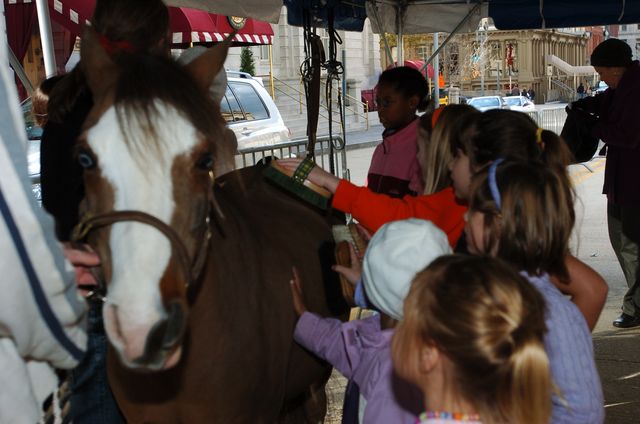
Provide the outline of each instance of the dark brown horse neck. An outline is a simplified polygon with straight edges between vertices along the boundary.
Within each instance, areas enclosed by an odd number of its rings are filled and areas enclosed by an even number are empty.
[[[292,265],[298,268],[304,283],[305,299],[310,310],[326,315],[330,314],[327,299],[340,295],[339,283],[330,268],[332,260],[332,239],[330,226],[322,215],[263,180],[261,165],[229,173],[217,182],[214,194],[225,218],[218,217],[214,225],[208,260],[194,296],[181,363],[175,369],[155,374],[140,374],[122,367],[110,356],[110,380],[119,403],[130,422],[248,422],[285,422],[285,416],[296,413],[290,402],[306,397],[312,384],[321,387],[328,375],[328,366],[314,358],[294,343],[292,337],[295,321],[289,285]],[[316,406],[316,417],[322,414],[324,406]]]

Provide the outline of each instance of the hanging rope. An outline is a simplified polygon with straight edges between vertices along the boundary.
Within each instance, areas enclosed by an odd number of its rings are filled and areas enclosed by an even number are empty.
[[[337,60],[337,48],[338,44],[342,44],[342,40],[334,27],[334,10],[332,6],[327,12],[328,24],[327,30],[329,37],[329,58],[322,66],[327,70],[327,77],[325,91],[329,120],[328,124],[329,134],[329,162],[330,172],[335,175],[335,170],[334,149],[340,149],[345,146],[336,146],[334,143],[332,127],[333,120],[332,105],[332,101],[333,81],[340,82],[340,76],[344,74],[343,64]],[[344,135],[344,111],[342,105],[343,92],[339,89],[337,100],[339,111],[341,131]]]
[[[303,9],[303,23],[305,60],[301,63],[300,71],[305,91],[305,95],[307,107],[307,134],[308,138],[307,149],[307,157],[315,161],[315,149],[319,111],[320,97],[320,71],[321,65],[324,61],[324,51],[320,37],[316,33],[316,27],[311,25],[311,15],[308,9]]]

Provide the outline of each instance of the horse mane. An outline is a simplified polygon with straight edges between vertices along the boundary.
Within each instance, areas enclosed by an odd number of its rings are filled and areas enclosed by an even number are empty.
[[[212,100],[207,91],[203,91],[186,69],[174,60],[157,55],[136,53],[131,55],[121,55],[118,59],[119,74],[115,87],[114,104],[120,125],[129,144],[130,140],[125,129],[136,123],[149,132],[151,140],[157,145],[158,135],[155,130],[154,116],[158,114],[158,104],[165,104],[174,108],[186,119],[210,142],[221,136],[221,130],[225,125],[219,106]],[[215,147],[219,143],[210,143]]]

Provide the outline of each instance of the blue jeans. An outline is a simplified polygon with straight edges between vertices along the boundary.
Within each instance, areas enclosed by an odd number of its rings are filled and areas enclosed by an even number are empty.
[[[87,352],[80,363],[71,373],[71,394],[70,419],[75,424],[89,423],[94,424],[117,424],[126,422],[119,410],[107,381],[106,358],[108,341],[104,330],[102,314],[103,303],[98,300],[89,301],[88,324],[88,339]]]

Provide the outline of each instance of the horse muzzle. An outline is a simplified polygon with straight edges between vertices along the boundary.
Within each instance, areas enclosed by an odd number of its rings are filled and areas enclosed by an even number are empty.
[[[132,331],[127,334],[123,333],[117,317],[116,306],[105,305],[105,323],[110,337],[125,366],[132,368],[145,369],[153,371],[171,368],[179,362],[182,350],[181,345],[187,322],[187,315],[185,306],[180,302],[172,302],[167,307],[167,317],[156,322],[146,333],[146,337],[142,336],[142,331]]]

